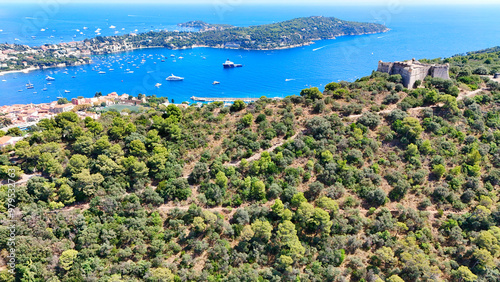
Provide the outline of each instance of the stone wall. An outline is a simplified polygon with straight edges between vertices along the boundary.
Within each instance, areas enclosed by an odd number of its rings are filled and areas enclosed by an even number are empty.
[[[411,89],[414,85],[417,80],[423,81],[425,77],[429,75],[433,77],[439,77],[445,79],[449,79],[448,69],[449,71],[449,65],[424,64],[417,61],[414,59],[409,61],[403,62],[396,62],[392,63],[379,61],[378,67],[377,71],[387,73],[391,75],[398,74],[402,76],[403,84],[405,87]]]

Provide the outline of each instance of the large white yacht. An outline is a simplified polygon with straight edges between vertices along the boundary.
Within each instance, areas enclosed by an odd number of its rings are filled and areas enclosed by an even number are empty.
[[[172,75],[166,78],[167,81],[181,81],[185,79],[182,77],[176,76],[172,74]]]

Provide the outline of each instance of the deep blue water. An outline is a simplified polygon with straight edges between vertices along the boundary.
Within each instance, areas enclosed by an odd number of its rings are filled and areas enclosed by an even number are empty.
[[[386,61],[425,58],[448,57],[456,54],[500,45],[500,21],[498,17],[500,6],[369,6],[308,6],[231,6],[227,4],[204,6],[155,6],[123,5],[119,6],[72,4],[49,6],[42,5],[2,5],[0,10],[0,42],[16,43],[34,45],[73,41],[95,36],[99,27],[102,35],[120,34],[162,29],[175,30],[177,23],[195,20],[244,26],[270,23],[305,16],[317,15],[332,16],[347,20],[384,23],[392,30],[387,33],[370,35],[342,37],[332,40],[319,41],[310,46],[276,51],[248,51],[201,48],[185,50],[149,49],[103,56],[93,56],[94,64],[66,69],[53,69],[25,74],[19,73],[0,76],[0,83],[0,105],[22,103],[36,103],[53,101],[61,94],[68,98],[80,96],[91,97],[98,91],[106,94],[111,92],[165,96],[179,101],[188,101],[191,96],[259,97],[263,95],[270,97],[298,94],[300,90],[308,86],[322,87],[332,81],[346,80],[352,81],[361,76],[369,75],[380,59]],[[237,69],[222,69],[222,63],[228,58],[245,66]],[[172,73],[186,78],[181,82],[169,82],[164,79]],[[48,74],[57,79],[47,86],[45,78]],[[35,89],[27,90],[24,85],[29,82],[35,84]],[[214,80],[220,81],[221,85],[211,85]],[[103,70],[107,74],[98,74],[98,70]],[[159,88],[155,87],[156,82],[162,84]],[[126,73],[127,68],[135,73]],[[64,95],[64,90],[72,91]]]

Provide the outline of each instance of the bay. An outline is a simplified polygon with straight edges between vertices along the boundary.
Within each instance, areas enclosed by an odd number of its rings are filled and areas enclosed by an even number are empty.
[[[377,66],[379,60],[388,61],[424,58],[447,57],[456,54],[500,45],[498,14],[500,6],[400,6],[393,4],[385,6],[260,6],[215,4],[207,6],[98,5],[74,4],[59,5],[48,12],[40,5],[0,5],[0,42],[16,43],[32,45],[73,41],[95,36],[99,27],[102,35],[122,34],[131,32],[163,29],[174,30],[177,23],[195,20],[244,26],[270,23],[305,16],[317,15],[332,16],[347,20],[384,23],[391,29],[388,33],[358,36],[346,36],[331,40],[318,41],[313,45],[285,50],[263,51],[253,51],[201,48],[183,50],[145,49],[108,55],[92,56],[94,63],[90,65],[34,71],[27,74],[16,73],[0,76],[0,96],[0,105],[4,105],[48,102],[56,100],[60,95],[69,98],[80,96],[91,97],[97,92],[105,94],[112,92],[164,96],[177,102],[188,101],[191,96],[222,97],[282,97],[299,93],[305,87],[316,86],[321,89],[329,82],[343,80],[352,81],[362,76],[369,75]],[[223,69],[222,64],[227,58],[245,66],[235,69]],[[164,80],[171,74],[184,77],[185,81],[173,82]],[[48,74],[56,79],[48,86],[45,78]],[[27,82],[34,84],[34,89],[25,89]],[[85,34],[75,37],[77,29]],[[212,81],[219,81],[220,85],[212,85]],[[158,82],[163,85],[155,87]]]

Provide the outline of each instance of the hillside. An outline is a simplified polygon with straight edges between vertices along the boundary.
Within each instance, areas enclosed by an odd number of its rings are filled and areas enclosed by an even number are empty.
[[[2,149],[0,177],[4,182],[18,180],[15,203],[6,184],[0,188],[2,207],[0,281],[15,281],[5,258],[11,251],[7,218],[15,220],[16,281],[425,281],[496,281],[500,275],[500,214],[498,193],[500,181],[500,83],[491,76],[500,70],[500,51],[424,61],[450,63],[452,80],[426,78],[418,89],[408,90],[401,85],[401,77],[375,72],[354,82],[329,83],[323,92],[313,87],[277,102],[264,98],[248,105],[237,102],[230,108],[222,108],[221,103],[212,103],[201,108],[158,105],[153,96],[139,113],[122,114],[110,111],[97,120],[81,120],[72,112],[62,113],[53,120],[42,120],[22,142]]]
[[[330,39],[345,35],[357,35],[386,32],[388,29],[384,25],[372,23],[365,23],[346,21],[331,17],[303,17],[277,23],[246,27],[233,27],[225,25],[215,25],[197,21],[179,24],[183,27],[192,27],[201,28],[200,32],[182,32],[170,31],[150,32],[134,35],[112,36],[87,40],[92,43],[105,42],[117,42],[122,45],[126,43],[137,47],[160,46],[176,49],[183,48],[191,48],[195,45],[222,48],[237,48],[253,50],[290,48],[302,45],[311,44],[313,40]]]

